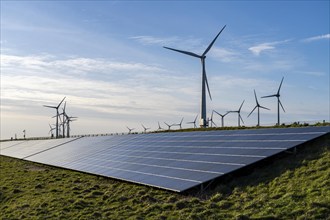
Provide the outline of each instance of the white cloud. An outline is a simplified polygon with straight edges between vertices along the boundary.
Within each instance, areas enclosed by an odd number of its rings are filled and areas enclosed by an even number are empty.
[[[264,44],[260,44],[256,46],[250,47],[249,50],[254,54],[258,56],[258,54],[259,56],[261,52],[265,50],[270,50],[275,48],[275,47],[270,45],[270,43],[262,43]]]
[[[188,50],[200,50],[202,46],[201,41],[201,39],[196,38],[192,37],[182,38],[176,36],[168,37],[159,37],[149,36],[143,35],[145,36],[137,36],[131,37],[129,38],[135,40],[138,42],[144,45],[148,45],[169,46],[173,46],[181,49]]]
[[[178,39],[177,37],[161,38],[150,36],[135,36],[130,38],[131,39],[133,39],[139,42],[140,43],[147,45],[150,44],[150,45],[154,44],[159,45],[165,45],[172,44],[174,42],[178,41]]]
[[[323,72],[315,71],[297,71],[297,73],[300,73],[306,75],[320,77],[325,76],[327,75]]]
[[[236,61],[239,59],[240,55],[239,53],[231,49],[228,49],[215,47],[210,51],[210,54],[221,61],[226,63]]]
[[[291,40],[284,40],[282,41],[268,42],[259,44],[255,46],[253,46],[249,48],[248,48],[254,55],[259,56],[261,52],[265,51],[266,50],[271,50],[275,49],[275,45],[277,45],[288,42],[289,41]]]
[[[115,62],[103,59],[79,58],[57,59],[51,56],[21,56],[3,55],[1,58],[1,97],[5,106],[8,104],[16,106],[20,102],[30,100],[31,102],[49,104],[58,102],[59,97],[67,96],[74,101],[76,106],[82,109],[88,109],[93,112],[101,112],[111,114],[144,114],[151,110],[155,110],[172,114],[180,105],[187,104],[186,100],[182,99],[182,95],[191,93],[187,84],[191,83],[191,79],[173,76],[164,69],[151,65],[139,63],[133,63]],[[99,72],[111,79],[103,80],[104,76],[98,76]],[[178,80],[181,84],[172,83]]]
[[[326,39],[330,39],[330,34],[324,34],[326,35],[321,35],[308,38],[301,40],[304,42],[310,42],[320,40]]]

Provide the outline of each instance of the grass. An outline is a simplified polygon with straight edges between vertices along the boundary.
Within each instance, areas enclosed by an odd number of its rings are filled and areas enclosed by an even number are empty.
[[[26,161],[0,156],[0,219],[242,219],[330,219],[330,144],[329,135],[319,141],[306,144],[298,149],[297,154],[283,154],[270,161],[252,169],[249,172],[223,178],[202,194],[189,192],[185,194],[179,194],[153,188],[58,168],[38,164]]]

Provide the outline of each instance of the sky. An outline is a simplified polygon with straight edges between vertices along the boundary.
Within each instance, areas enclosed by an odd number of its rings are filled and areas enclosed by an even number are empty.
[[[1,1],[1,136],[1,140],[16,136],[21,138],[25,129],[27,137],[49,136],[49,124],[55,124],[55,110],[42,105],[57,105],[65,96],[67,115],[79,117],[71,125],[71,135],[115,133],[128,132],[126,125],[138,133],[143,130],[141,124],[154,130],[158,128],[158,122],[165,129],[164,121],[170,124],[179,123],[183,116],[183,127],[188,128],[200,110],[201,84],[201,64],[199,59],[164,49],[165,46],[202,54],[222,27],[227,25],[207,55],[206,69],[212,100],[207,97],[207,113],[209,118],[213,109],[222,114],[237,109],[245,99],[241,112],[245,127],[257,125],[257,112],[247,117],[256,104],[254,94],[254,88],[260,104],[270,109],[260,111],[261,125],[274,125],[277,121],[277,98],[260,98],[264,96],[276,94],[282,77],[284,77],[280,98],[286,112],[281,111],[281,124],[297,121],[330,121],[329,96],[329,41],[330,37],[329,22],[329,1]],[[225,126],[237,126],[237,113],[225,116]],[[214,114],[214,121],[219,127],[221,118]]]

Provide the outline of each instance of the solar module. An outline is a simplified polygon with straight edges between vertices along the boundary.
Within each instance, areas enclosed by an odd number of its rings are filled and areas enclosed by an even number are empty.
[[[330,132],[330,126],[325,127],[285,128],[263,129],[229,130],[153,133],[146,134],[88,137],[73,139],[40,140],[35,142],[6,144],[1,147],[1,154],[40,163],[104,176],[174,191],[181,192],[209,181],[231,172],[289,149]]]
[[[74,140],[77,138],[66,138],[64,139],[58,139],[36,140],[14,141],[1,142],[1,146],[0,150],[2,155],[23,159],[26,157],[31,156],[35,154],[43,152],[50,149],[54,147],[56,147]]]

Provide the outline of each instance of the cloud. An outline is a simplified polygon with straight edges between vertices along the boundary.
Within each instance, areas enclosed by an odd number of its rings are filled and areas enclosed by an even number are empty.
[[[144,45],[149,45],[168,46],[172,46],[180,48],[184,48],[187,50],[194,50],[198,49],[199,51],[202,46],[201,41],[202,43],[201,39],[190,37],[185,38],[181,38],[176,36],[168,37],[157,37],[144,35],[142,36],[137,36],[131,37],[129,38],[135,40],[138,42]],[[201,50],[205,50],[205,47],[204,49]]]
[[[304,42],[310,42],[320,40],[326,39],[330,39],[330,34],[324,34],[326,35],[321,35],[308,38],[301,40]]]
[[[165,45],[172,44],[174,42],[178,41],[178,38],[176,37],[163,38],[159,38],[151,36],[134,36],[129,38],[137,41],[145,45]]]
[[[327,75],[323,72],[315,71],[297,71],[295,72],[300,73],[302,74],[311,76],[318,77],[326,76]]]
[[[284,40],[282,41],[268,42],[259,44],[255,46],[251,46],[253,47],[248,48],[254,55],[259,56],[261,52],[265,51],[266,50],[271,50],[275,49],[275,45],[277,45],[285,43],[290,41],[292,40]]]
[[[25,101],[35,103],[39,103],[37,105],[57,103],[60,98],[67,95],[74,102],[76,107],[90,111],[90,115],[94,112],[109,114],[131,114],[135,115],[148,114],[147,112],[154,110],[158,112],[165,112],[170,115],[175,113],[177,109],[180,105],[189,105],[188,101],[184,100],[183,96],[190,94],[192,80],[187,77],[174,76],[165,69],[152,65],[140,63],[134,63],[116,62],[104,59],[80,58],[58,58],[50,55],[38,56],[27,56],[1,55],[1,88],[2,108],[9,109],[14,107]],[[182,84],[174,84],[173,81],[180,81]]]
[[[221,61],[226,63],[236,61],[239,59],[240,59],[240,54],[237,52],[231,49],[228,49],[215,47],[210,51],[210,54]]]

